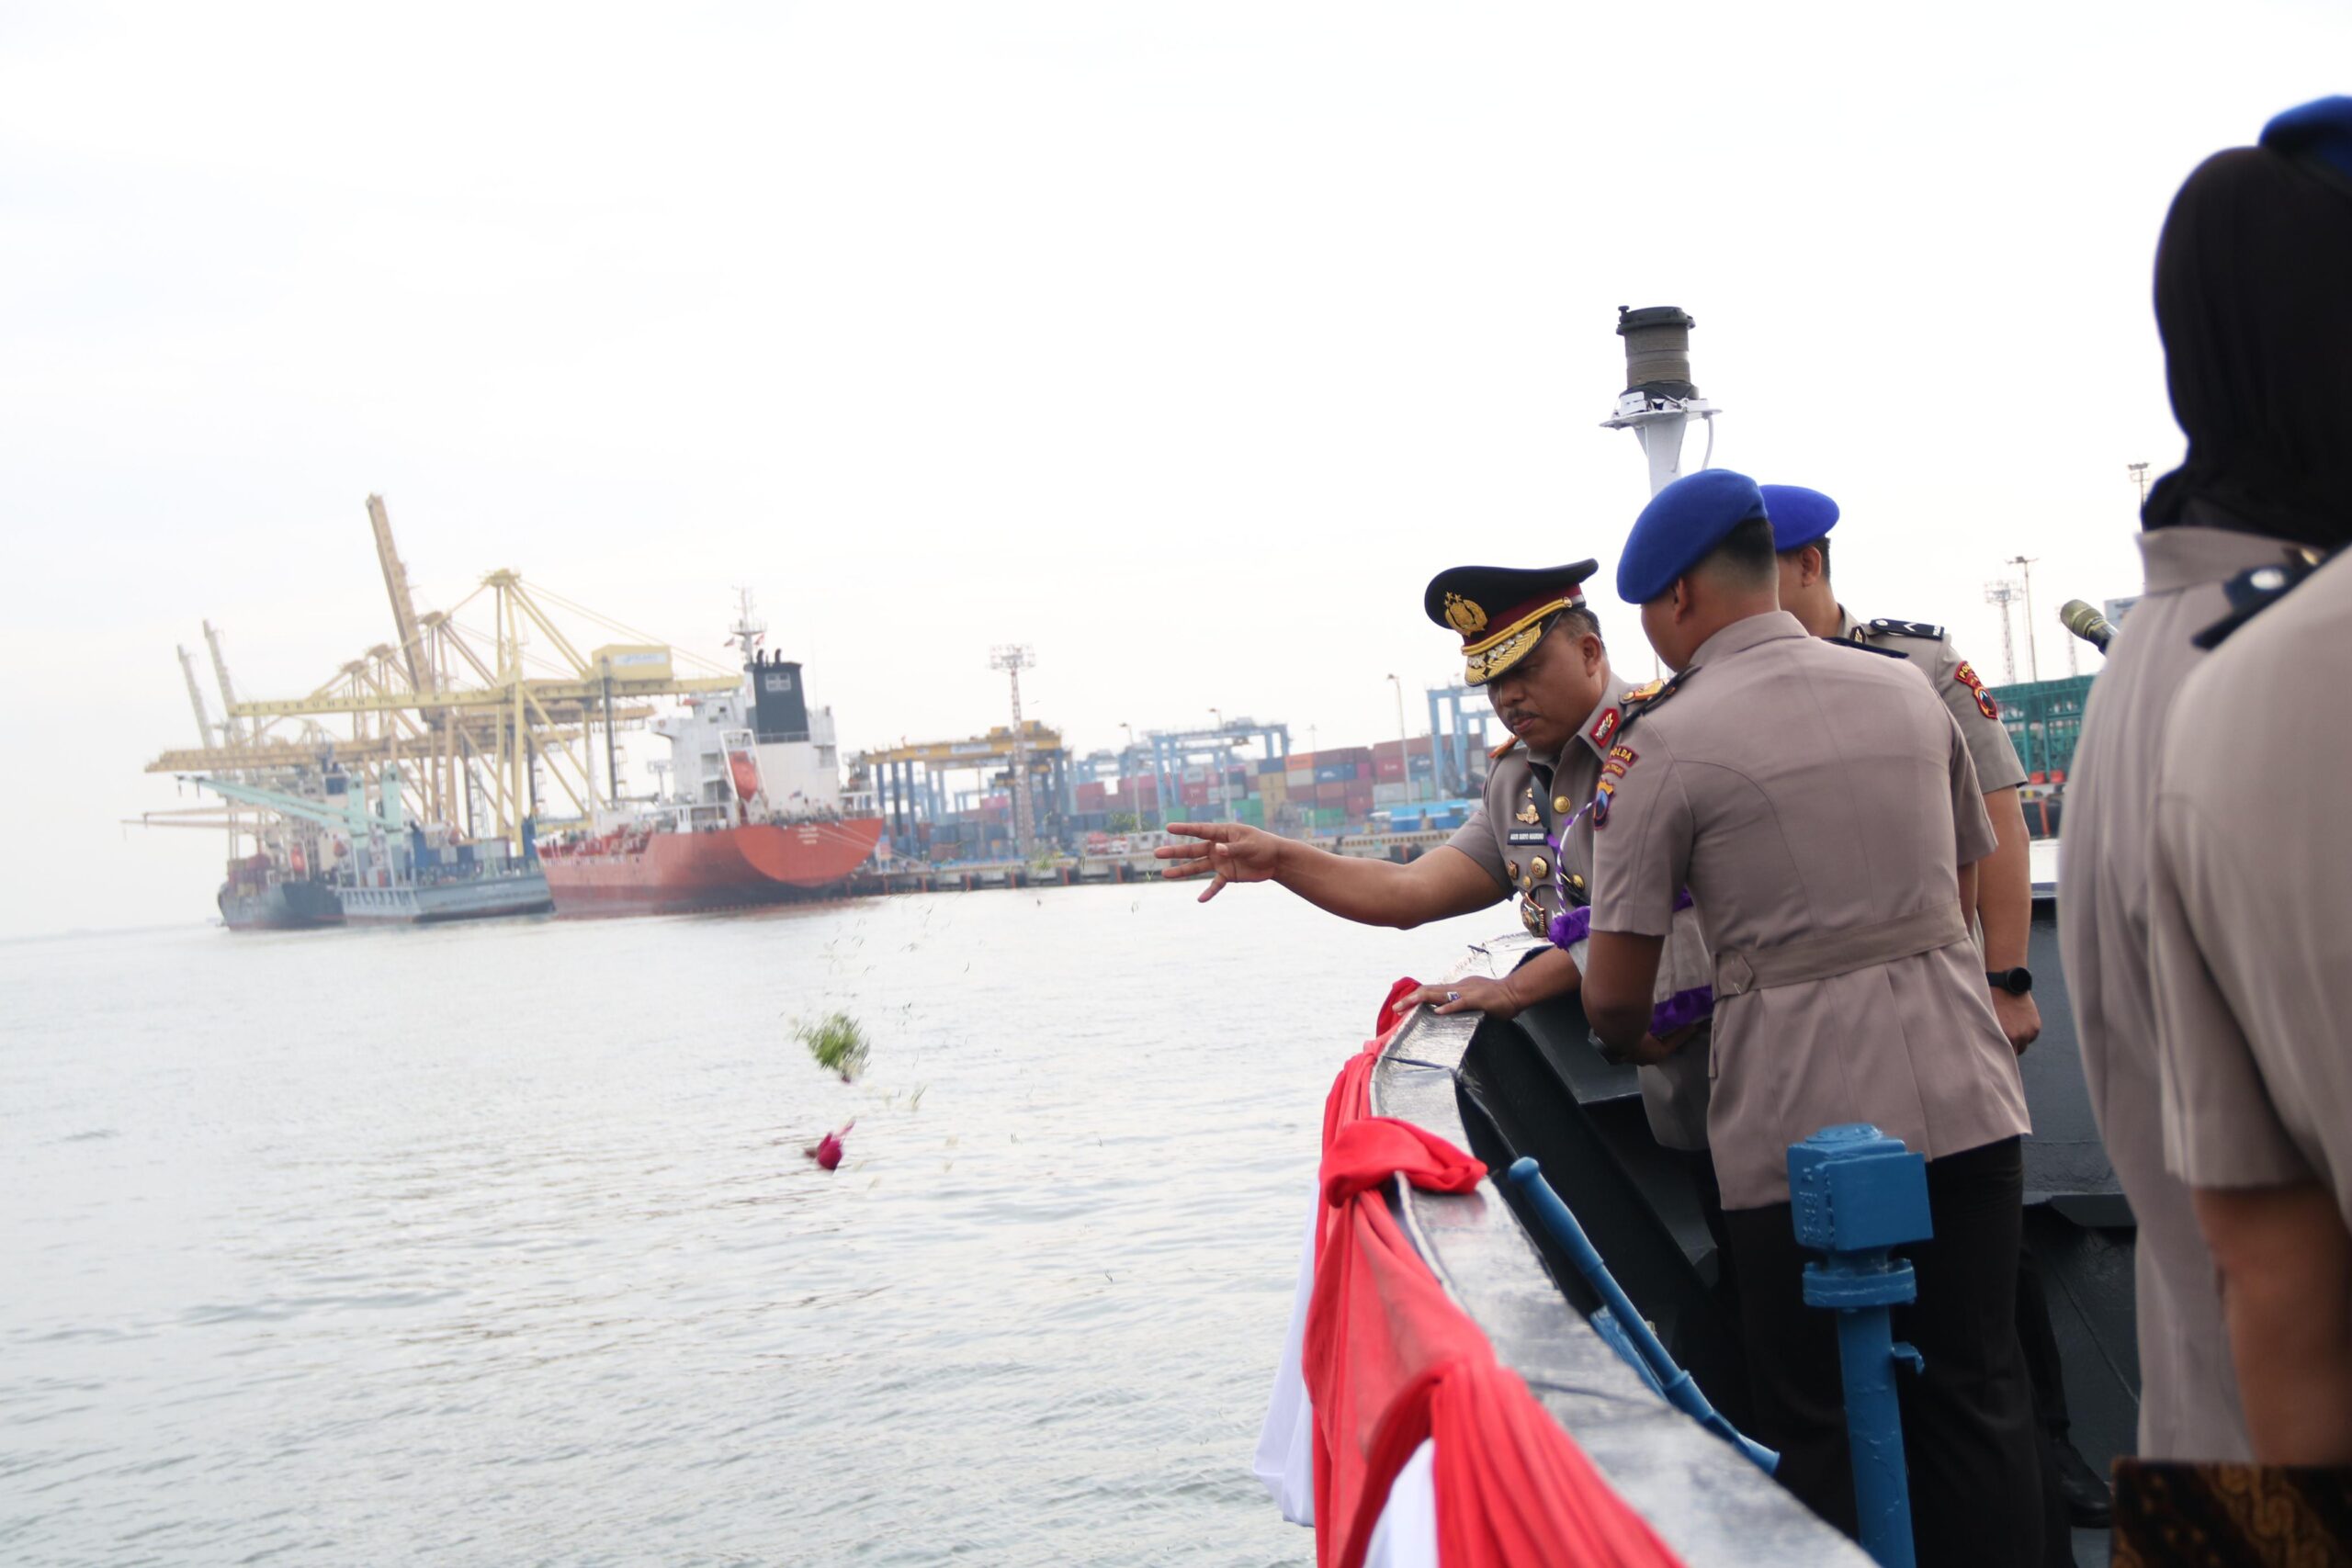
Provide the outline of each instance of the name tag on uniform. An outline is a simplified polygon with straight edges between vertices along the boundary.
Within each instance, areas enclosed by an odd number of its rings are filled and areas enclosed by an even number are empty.
[[[1547,835],[1542,829],[1511,829],[1507,836],[1507,842],[1511,846],[1527,845],[1541,845],[1548,842]]]

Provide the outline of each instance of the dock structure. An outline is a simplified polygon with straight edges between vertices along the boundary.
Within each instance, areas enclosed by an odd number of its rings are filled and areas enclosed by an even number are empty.
[[[853,879],[848,891],[855,895],[895,895],[1141,882],[1157,876],[1158,863],[1148,850],[1122,854],[1057,855],[1031,861],[1003,860],[932,864],[902,861],[868,868]]]
[[[925,863],[901,858],[867,867],[849,886],[851,894],[869,896],[1135,883],[1157,879],[1161,864],[1151,852],[1159,844],[1170,841],[1165,834],[1135,834],[1127,846],[1021,860],[1006,859]],[[1380,832],[1306,840],[1337,853],[1352,857],[1407,863],[1447,842],[1453,835],[1448,829],[1398,833]]]

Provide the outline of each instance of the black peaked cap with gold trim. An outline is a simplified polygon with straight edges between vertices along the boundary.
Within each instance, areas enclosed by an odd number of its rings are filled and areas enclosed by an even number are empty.
[[[1425,591],[1424,608],[1430,621],[1462,637],[1466,684],[1481,686],[1505,672],[1534,647],[1550,618],[1563,609],[1584,604],[1580,583],[1597,571],[1598,562],[1590,559],[1539,570],[1463,565],[1444,570],[1432,579]]]

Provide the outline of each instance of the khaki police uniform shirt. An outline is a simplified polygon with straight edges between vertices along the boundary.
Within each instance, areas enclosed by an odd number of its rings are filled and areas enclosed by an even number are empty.
[[[1827,932],[1862,930],[1942,907],[1957,911],[1957,866],[1981,860],[1996,843],[1968,750],[1952,719],[1910,671],[1887,660],[1815,639],[1785,611],[1727,626],[1700,649],[1676,692],[1645,715],[1595,837],[1595,931],[1663,934],[1676,889],[1688,886],[1718,966],[1728,953],[1768,949]],[[1709,1134],[1725,1209],[1750,1209],[1787,1201],[1786,1148],[1829,1124],[1867,1121],[1934,1160],[2030,1131],[2018,1066],[1994,1017],[1976,951],[1964,936],[1929,952],[1726,998],[1717,987]]]
[[[2141,535],[2145,592],[2118,630],[2090,694],[2068,778],[2061,847],[2059,919],[2062,952],[2089,1097],[2107,1152],[2134,1213],[2137,1337],[2141,1361],[2140,1454],[2148,1459],[2245,1461],[2252,1458],[2231,1362],[2216,1275],[2184,1185],[2165,1168],[2149,946],[2149,850],[2166,716],[2185,678],[2205,656],[2189,639],[2228,612],[2222,583],[2241,571],[2284,558],[2278,542],[2208,526],[2179,525]]]
[[[2346,780],[2352,773],[2352,557],[2336,558],[2233,634],[2188,676],[2172,707],[2156,784],[2149,902],[2165,1159],[2169,1169],[2195,1188],[2237,1188],[2314,1181],[2329,1190],[2352,1227],[2352,836],[2345,822]]]
[[[1883,619],[1859,623],[1840,604],[1838,637],[1901,654],[1921,672],[1955,720],[1970,751],[1982,793],[1988,795],[2023,784],[2028,776],[2006,726],[1999,719],[1997,705],[1973,666],[1953,649],[1940,628],[1922,623]]]
[[[1541,763],[1530,758],[1525,746],[1516,746],[1492,763],[1481,804],[1448,842],[1480,864],[1509,897],[1517,896],[1522,922],[1534,935],[1547,934],[1552,916],[1564,912],[1554,874],[1552,840],[1557,840],[1571,908],[1591,902],[1592,835],[1589,810],[1609,751],[1636,703],[1616,686],[1613,671],[1603,670],[1602,698],[1559,756]],[[1662,1064],[1639,1068],[1645,1111],[1655,1137],[1667,1147],[1695,1151],[1706,1147],[1706,1028],[1702,1025],[1682,1050]],[[1657,998],[1709,983],[1711,969],[1693,911],[1685,910],[1660,966]],[[1586,943],[1568,950],[1581,970]]]

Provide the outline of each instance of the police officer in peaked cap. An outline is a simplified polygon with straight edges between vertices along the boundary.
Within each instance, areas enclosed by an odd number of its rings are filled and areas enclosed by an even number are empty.
[[[1436,575],[1424,592],[1426,615],[1460,640],[1465,682],[1485,688],[1512,739],[1493,756],[1481,805],[1448,844],[1407,864],[1342,856],[1238,823],[1170,823],[1170,833],[1193,841],[1157,849],[1167,878],[1210,876],[1204,903],[1233,882],[1275,881],[1320,908],[1360,922],[1407,928],[1515,898],[1526,930],[1544,936],[1554,918],[1590,901],[1589,830],[1571,831],[1578,809],[1594,798],[1610,750],[1642,695],[1619,687],[1581,585],[1598,568],[1590,559],[1547,568],[1456,567]],[[1568,952],[1546,948],[1504,979],[1465,977],[1418,996],[1443,1013],[1476,1010],[1510,1019],[1532,1002],[1575,990],[1579,971]],[[1654,1128],[1672,1147],[1703,1148],[1703,1074],[1679,1063],[1644,1074]]]

